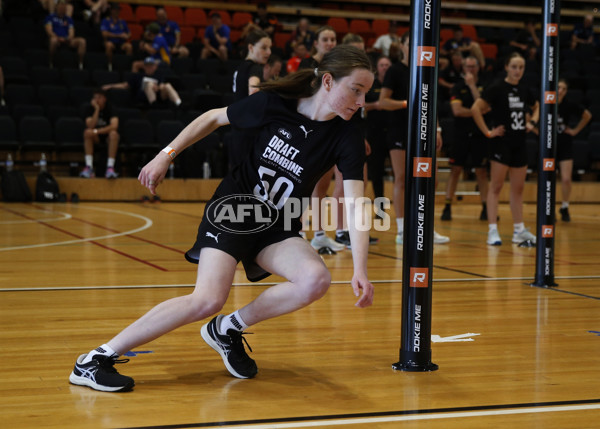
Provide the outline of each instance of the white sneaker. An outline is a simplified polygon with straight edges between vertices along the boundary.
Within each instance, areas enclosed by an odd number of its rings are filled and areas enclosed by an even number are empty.
[[[327,247],[335,251],[340,251],[347,247],[343,244],[337,242],[326,235],[322,235],[320,236],[316,236],[311,240],[311,244],[314,249],[318,250],[322,248]]]
[[[395,240],[396,244],[403,244],[403,232],[398,232]]]
[[[449,242],[450,240],[451,239],[447,236],[444,236],[438,233],[434,230],[434,236],[433,240],[434,244],[444,244]]]
[[[528,240],[532,241],[532,243],[536,244],[536,236],[531,233],[530,233],[528,229],[524,229],[523,231],[519,233],[515,232],[513,233],[512,242],[515,243],[521,243],[524,241]]]
[[[490,245],[498,246],[502,244],[502,242],[497,229],[493,229],[488,232],[487,244]]]

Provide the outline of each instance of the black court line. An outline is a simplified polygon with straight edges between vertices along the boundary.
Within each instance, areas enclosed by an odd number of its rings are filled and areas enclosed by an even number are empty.
[[[531,284],[529,284],[530,286],[535,287],[541,289],[549,290],[578,296],[591,299],[600,300],[600,297],[574,292],[562,289],[560,289],[556,287],[549,287],[539,286]]]
[[[120,428],[124,429],[173,429],[196,428],[242,425],[257,424],[270,424],[296,422],[304,422],[324,420],[385,417],[424,414],[435,414],[453,412],[478,411],[483,411],[540,407],[574,405],[595,404],[600,403],[600,399],[583,399],[585,400],[562,401],[543,402],[508,404],[475,406],[426,409],[363,413],[296,417],[230,421],[165,425],[132,427]]]
[[[457,269],[441,266],[437,265],[433,265],[434,268],[436,268],[448,271],[464,274],[473,276],[481,278],[492,278],[489,276],[485,275]],[[402,258],[397,256],[389,255],[381,253],[373,252],[369,251],[369,255],[370,254],[378,256],[397,260],[402,260]]]

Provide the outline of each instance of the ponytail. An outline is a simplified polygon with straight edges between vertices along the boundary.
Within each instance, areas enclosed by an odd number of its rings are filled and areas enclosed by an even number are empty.
[[[263,91],[273,92],[284,98],[297,99],[311,97],[320,89],[322,81],[323,75],[327,73],[331,74],[334,80],[338,80],[350,75],[356,69],[364,69],[372,71],[371,62],[365,52],[351,45],[339,45],[326,54],[318,67],[313,69],[301,69],[282,78],[275,81],[270,81],[259,84],[258,88]]]

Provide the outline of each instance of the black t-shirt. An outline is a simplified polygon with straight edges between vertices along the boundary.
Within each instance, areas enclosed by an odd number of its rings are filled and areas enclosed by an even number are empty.
[[[459,103],[464,107],[470,109],[474,102],[473,96],[470,88],[466,84],[462,79],[452,88],[450,101],[452,105],[454,103]],[[456,134],[462,136],[473,133],[478,137],[483,137],[483,135],[474,121],[472,117],[463,117],[455,116],[454,119]],[[478,89],[481,95],[483,91],[483,86],[478,84]]]
[[[291,197],[302,198],[309,197],[320,177],[334,165],[338,166],[345,180],[362,180],[365,157],[364,142],[352,123],[346,121],[339,117],[326,121],[313,121],[297,112],[297,100],[284,99],[274,93],[261,91],[228,106],[227,113],[231,125],[244,133],[249,132],[254,135],[250,155],[222,181],[215,194],[221,196],[236,194],[252,194],[269,199],[278,209],[282,208],[286,200]]]
[[[106,126],[110,124],[110,119],[117,116],[111,104],[107,102],[104,108],[99,111],[98,119],[95,128],[101,128]],[[84,120],[89,117],[93,116],[95,109],[91,104],[86,107],[84,114]]]
[[[384,78],[383,87],[392,90],[391,98],[395,100],[408,100],[408,92],[410,77],[409,72],[410,74],[409,67],[400,62],[391,66],[387,71]],[[408,111],[406,108],[393,111],[391,111],[389,116],[390,120],[389,125],[390,129],[399,130],[403,131],[407,129],[408,121]]]
[[[580,119],[585,111],[585,107],[579,104],[571,102],[564,98],[563,101],[558,105],[557,126],[557,137],[559,142],[571,142],[573,138],[571,135],[564,133],[565,130],[570,124],[573,119]]]
[[[381,110],[371,110],[367,112],[367,127],[370,129],[374,129],[383,130],[388,127],[389,121],[389,111]],[[370,103],[378,101],[379,99],[382,87],[383,86],[379,79],[375,79],[373,84],[370,90],[365,97],[366,103]]]
[[[319,63],[311,56],[312,57],[305,58],[301,61],[298,67],[298,70],[308,68],[314,69],[314,68],[319,66]]]
[[[261,83],[263,80],[263,66],[248,59],[245,59],[234,73],[233,78],[233,87],[234,99],[235,101],[243,99],[249,95],[249,87],[248,82],[251,77],[258,77]]]
[[[444,69],[440,74],[440,78],[444,79],[447,82],[453,84],[451,83],[456,83],[462,80],[462,68],[461,70],[457,70],[451,65],[450,65]]]
[[[505,133],[502,139],[512,144],[517,144],[524,143],[526,138],[526,113],[529,107],[533,106],[536,101],[536,96],[532,88],[530,88],[521,83],[516,86],[508,83],[503,79],[495,82],[485,89],[481,96],[491,107],[490,115],[492,126],[505,125]]]

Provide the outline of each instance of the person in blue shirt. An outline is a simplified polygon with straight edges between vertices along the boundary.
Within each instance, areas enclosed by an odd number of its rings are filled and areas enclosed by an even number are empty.
[[[66,15],[66,11],[67,5],[65,0],[58,0],[56,7],[56,12],[47,16],[44,22],[45,29],[49,39],[49,45],[50,65],[51,67],[54,54],[59,47],[64,46],[75,49],[79,57],[79,67],[83,70],[83,61],[86,51],[86,40],[81,37],[75,37],[74,23],[72,19]]]
[[[181,44],[181,31],[177,22],[169,20],[165,9],[161,7],[156,10],[157,22],[160,27],[160,32],[166,40],[171,52],[171,57],[177,56],[181,58],[189,56],[189,51],[187,47]]]
[[[171,65],[171,52],[166,39],[161,33],[159,23],[153,22],[148,25],[144,34],[144,40],[140,41],[139,48],[140,53],[145,57],[151,57],[168,65]],[[137,72],[143,68],[144,64],[143,60],[139,61],[135,61],[132,65],[132,71]]]
[[[230,50],[231,52],[230,29],[228,26],[223,24],[220,14],[214,13],[210,16],[212,25],[208,26],[205,31],[204,44],[201,54],[201,58],[204,59],[215,56],[223,61],[227,60]]]
[[[593,22],[593,15],[589,14],[584,17],[583,23],[576,24],[572,34],[571,45],[571,49],[575,49],[579,46],[583,46],[588,45],[594,46],[598,43],[594,33]]]
[[[109,64],[109,68],[112,68],[112,61],[114,50],[119,50],[127,55],[132,55],[133,49],[132,45],[129,41],[131,34],[126,22],[119,17],[120,11],[120,6],[118,3],[114,3],[111,7],[110,12],[110,16],[103,19],[100,27],[104,40],[105,50]]]

